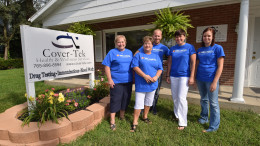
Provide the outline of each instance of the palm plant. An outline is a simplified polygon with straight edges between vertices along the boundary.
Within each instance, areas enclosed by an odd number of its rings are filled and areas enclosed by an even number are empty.
[[[153,30],[158,29],[162,30],[163,34],[163,38],[167,41],[168,41],[175,37],[174,36],[175,31],[182,29],[186,31],[187,34],[187,28],[194,28],[190,23],[189,15],[184,15],[184,13],[180,11],[174,12],[173,13],[169,7],[159,10],[159,13],[155,12],[156,17],[157,17],[155,21],[151,23],[155,25],[155,28],[149,30],[153,32]]]

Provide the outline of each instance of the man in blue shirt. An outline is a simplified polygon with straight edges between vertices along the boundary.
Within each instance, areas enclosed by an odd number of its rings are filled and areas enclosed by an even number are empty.
[[[156,29],[155,31],[154,29],[153,35],[154,36],[152,36],[154,40],[153,43],[152,53],[157,54],[160,58],[162,65],[163,67],[163,57],[164,55],[168,56],[169,52],[169,51],[168,47],[160,43],[160,42],[162,38],[162,31],[160,29]],[[152,110],[154,115],[158,114],[157,113],[156,105],[159,97],[159,93],[162,81],[162,76],[163,76],[162,74],[164,73],[162,73],[158,80],[158,88],[156,90],[153,103],[152,107],[149,109]],[[138,51],[136,51],[135,55],[140,52],[144,52],[144,50],[142,46]]]

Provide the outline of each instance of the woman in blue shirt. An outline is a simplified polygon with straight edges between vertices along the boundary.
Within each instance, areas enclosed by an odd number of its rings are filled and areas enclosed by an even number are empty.
[[[109,51],[102,63],[105,67],[105,72],[108,79],[108,83],[110,86],[110,128],[113,130],[117,129],[116,128],[115,122],[115,118],[116,112],[120,111],[120,119],[124,119],[125,111],[127,108],[130,102],[132,89],[132,70],[131,66],[132,58],[133,56],[131,51],[125,48],[126,44],[126,40],[125,36],[121,35],[117,35],[115,39],[115,46],[117,47]]]
[[[194,83],[195,66],[196,60],[196,53],[195,49],[192,44],[185,43],[186,36],[186,32],[181,29],[175,32],[175,40],[177,44],[176,46],[171,47],[170,52],[168,59],[167,81],[169,83],[171,83],[171,87],[172,97],[174,104],[174,114],[176,118],[177,120],[178,118],[178,130],[183,130],[187,125],[187,118],[188,106],[187,99],[186,99],[189,87],[189,85],[193,85]]]
[[[203,132],[210,132],[215,131],[219,128],[220,122],[220,112],[218,100],[219,83],[219,79],[222,73],[225,55],[222,46],[215,44],[215,31],[214,29],[209,27],[210,28],[206,28],[203,32],[202,41],[202,47],[197,50],[197,61],[196,66],[197,70],[196,77],[196,82],[200,93],[201,99],[200,101],[201,105],[201,112],[200,116],[199,123],[204,124],[208,122],[208,117],[209,113],[208,109],[210,104],[210,120],[209,127],[207,130],[203,130]]]
[[[157,54],[151,53],[153,46],[152,41],[153,43],[153,38],[149,36],[145,36],[143,39],[143,44],[144,52],[140,52],[135,55],[133,59],[131,67],[134,69],[135,73],[135,99],[134,114],[134,118],[132,126],[130,131],[135,133],[138,123],[138,121],[141,110],[144,109],[143,119],[142,120],[147,123],[151,123],[147,116],[149,112],[149,110],[153,103],[154,97],[155,92],[158,86],[158,78],[159,78],[161,74],[163,69],[162,64],[160,58]]]

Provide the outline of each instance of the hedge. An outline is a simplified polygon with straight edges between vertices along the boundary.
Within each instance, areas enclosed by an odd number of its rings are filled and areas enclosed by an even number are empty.
[[[0,62],[0,70],[3,70],[17,68],[23,68],[23,59],[11,59],[5,60],[1,59]]]

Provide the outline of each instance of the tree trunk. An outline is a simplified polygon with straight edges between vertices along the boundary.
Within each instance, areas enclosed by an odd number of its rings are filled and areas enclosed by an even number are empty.
[[[9,48],[9,43],[8,41],[5,45],[4,59],[4,60],[8,60]]]

